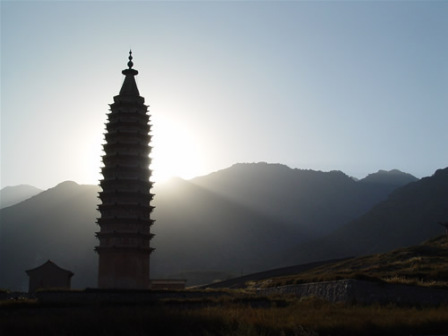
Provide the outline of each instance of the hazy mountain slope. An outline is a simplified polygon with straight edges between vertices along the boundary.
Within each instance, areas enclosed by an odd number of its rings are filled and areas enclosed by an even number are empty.
[[[94,231],[96,230],[95,219],[97,215],[96,208],[97,186],[79,185],[73,182],[64,182],[32,198],[0,211],[0,287],[19,289],[28,289],[28,279],[24,271],[33,268],[50,259],[61,267],[71,270],[75,273],[72,284],[76,287],[83,287],[90,285],[96,271],[96,260],[93,249],[95,244]]]
[[[416,180],[416,178],[405,174],[382,172],[376,183],[367,183],[357,182],[341,172],[320,172],[294,169],[278,164],[256,163],[258,164],[238,164],[221,171],[189,181],[174,180],[156,190],[154,218],[158,219],[152,231],[157,234],[152,243],[158,250],[152,257],[152,268],[155,273],[164,275],[192,271],[222,271],[239,274],[263,270],[275,266],[278,255],[283,251],[301,242],[305,242],[328,233],[364,212],[387,195],[398,184]]]
[[[32,186],[28,185],[20,185],[14,186],[6,187],[0,190],[0,209],[19,203],[43,191],[42,190]]]
[[[235,272],[250,272],[262,269],[267,265],[272,264],[276,254],[285,246],[294,246],[299,230],[292,230],[281,221],[267,216],[254,209],[250,209],[187,181],[181,180],[174,180],[162,187],[158,192],[155,203],[156,207],[154,214],[156,222],[152,230],[156,235],[152,242],[156,250],[151,259],[153,273],[164,274],[203,270]]]
[[[417,180],[411,175],[396,171],[388,172],[382,171],[369,175],[370,179],[357,181],[339,171],[324,172],[309,170],[292,169],[280,164],[256,163],[252,164],[237,164],[229,168],[206,176],[193,179],[192,183],[201,186],[248,208],[255,209],[265,215],[279,220],[294,228],[300,227],[308,235],[304,238],[316,237],[326,234],[356,218],[370,209],[376,203],[386,198],[391,191],[398,187]]]
[[[364,215],[342,227],[324,238],[300,246],[285,255],[285,261],[292,264],[332,258],[367,254],[386,251],[395,248],[412,245],[435,236],[445,231],[437,222],[448,220],[448,168],[436,170],[435,174],[397,189],[384,201],[379,203]]]

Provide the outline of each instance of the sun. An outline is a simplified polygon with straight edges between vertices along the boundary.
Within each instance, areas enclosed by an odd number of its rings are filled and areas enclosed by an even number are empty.
[[[153,120],[151,146],[153,147],[151,153],[152,162],[150,167],[152,170],[152,176],[151,180],[155,182],[163,182],[173,177],[180,177],[184,179],[189,179],[200,174],[202,163],[198,142],[195,138],[192,131],[188,129],[183,125],[172,120],[160,117]]]

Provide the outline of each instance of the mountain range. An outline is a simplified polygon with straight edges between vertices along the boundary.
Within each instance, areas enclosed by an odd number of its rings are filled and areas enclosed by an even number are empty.
[[[345,247],[339,255],[368,253],[378,245],[378,239],[368,239],[370,230],[371,237],[379,237],[387,241],[381,248],[399,247],[418,237],[421,241],[441,232],[441,227],[434,224],[434,220],[446,220],[448,205],[448,169],[439,170],[432,176],[419,180],[411,175],[397,171],[380,171],[358,181],[339,171],[326,172],[292,169],[280,164],[255,163],[251,164],[237,164],[229,168],[191,180],[173,179],[167,182],[156,184],[153,217],[156,221],[152,230],[156,235],[151,244],[156,250],[151,257],[151,274],[153,278],[161,277],[186,276],[189,285],[213,281],[218,273],[221,278],[261,271],[279,266],[335,257],[334,251],[339,249],[332,239],[339,239]],[[75,273],[71,284],[76,288],[96,287],[97,257],[93,250],[97,242],[95,236],[99,187],[68,182],[63,183],[16,204],[0,210],[0,288],[25,290],[27,286],[26,270],[37,266],[50,259],[60,266]],[[404,231],[403,237],[390,234],[383,218],[374,219],[380,209],[388,209],[391,216],[398,216],[392,209],[403,212],[410,210],[401,202],[415,202],[414,211],[426,209],[419,215],[413,212],[412,217],[417,223],[404,230],[410,222],[404,221],[395,224],[394,229]],[[358,239],[361,244],[351,244],[351,239]],[[348,237],[344,241],[339,234]]]

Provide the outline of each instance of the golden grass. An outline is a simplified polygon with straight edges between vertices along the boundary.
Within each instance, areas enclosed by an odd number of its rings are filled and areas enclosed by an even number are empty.
[[[448,288],[448,270],[446,266],[448,263],[448,240],[446,236],[439,236],[424,243],[413,247],[399,249],[386,253],[360,257],[324,265],[296,275],[287,276],[270,279],[268,281],[252,282],[249,287],[273,287],[285,285],[346,279],[360,279],[392,283],[409,284],[431,287],[437,287]]]
[[[214,307],[200,313],[206,318],[222,317],[225,321],[224,325],[231,325],[238,326],[237,330],[247,328],[248,325],[254,330],[256,335],[263,333],[271,335],[279,335],[283,334],[296,335],[300,330],[302,334],[343,335],[407,335],[411,332],[428,333],[446,331],[448,326],[448,311],[446,307],[440,308],[430,308],[420,309],[413,307],[379,306],[352,306],[341,304],[332,304],[316,299],[306,299],[285,307],[273,307],[268,309],[245,307]]]

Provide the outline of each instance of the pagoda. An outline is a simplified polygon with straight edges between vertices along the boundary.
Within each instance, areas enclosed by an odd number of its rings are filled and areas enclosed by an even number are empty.
[[[150,232],[150,228],[154,221],[150,219],[153,208],[151,202],[153,195],[151,191],[152,186],[149,154],[151,150],[149,144],[151,140],[148,107],[144,103],[144,98],[140,96],[135,79],[138,71],[133,69],[132,50],[129,55],[128,69],[121,71],[125,78],[118,96],[114,96],[114,103],[110,105],[110,110],[106,127],[102,172],[103,178],[99,183],[102,190],[99,194],[101,203],[98,207],[100,214],[97,223],[100,229],[96,234],[99,244],[95,249],[99,256],[98,277],[98,288],[149,289],[149,259],[152,249],[149,242],[153,236]]]

